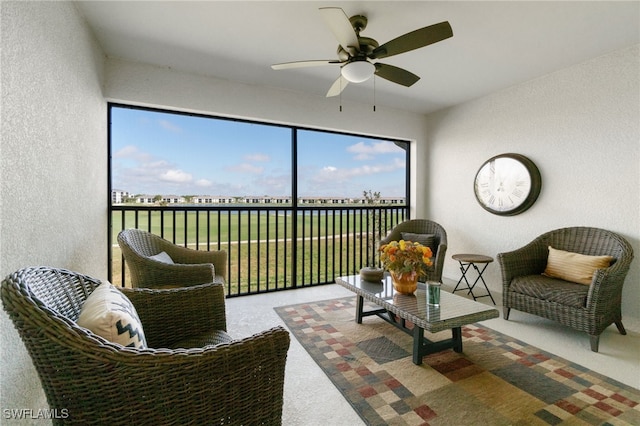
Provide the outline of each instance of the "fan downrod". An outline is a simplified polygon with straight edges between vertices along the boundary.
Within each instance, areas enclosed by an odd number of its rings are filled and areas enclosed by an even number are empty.
[[[377,41],[371,38],[361,36],[360,32],[364,30],[368,23],[368,17],[361,15],[353,15],[349,20],[358,38],[360,52],[357,56],[365,57],[372,53],[379,45]],[[338,45],[337,54],[340,61],[349,61],[352,57],[350,53],[344,50],[342,46]]]
[[[348,19],[358,35],[360,31],[362,31],[366,28],[368,21],[367,17],[366,17],[362,15],[355,15]]]

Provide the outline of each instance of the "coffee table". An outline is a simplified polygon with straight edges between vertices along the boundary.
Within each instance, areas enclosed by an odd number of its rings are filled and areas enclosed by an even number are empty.
[[[336,278],[336,283],[357,294],[356,315],[355,321],[361,325],[363,317],[375,315],[390,323],[413,336],[413,363],[417,365],[422,364],[422,359],[425,355],[451,348],[457,352],[462,352],[462,340],[461,327],[476,322],[498,317],[499,311],[481,303],[456,295],[442,291],[439,306],[427,305],[426,300],[426,283],[418,283],[418,288],[413,295],[405,295],[395,292],[390,275],[386,272],[383,281],[373,282],[362,280],[359,275],[344,276]],[[425,330],[431,333],[435,333],[445,330],[452,330],[452,338],[433,342],[424,336]],[[382,308],[364,311],[364,303],[365,299]],[[406,322],[410,322],[413,326],[409,326]]]

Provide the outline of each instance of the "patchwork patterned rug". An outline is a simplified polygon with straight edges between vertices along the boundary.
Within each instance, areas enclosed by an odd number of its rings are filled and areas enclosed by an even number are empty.
[[[448,350],[424,357],[422,366],[413,365],[411,356],[412,337],[376,317],[365,317],[362,324],[355,324],[355,296],[337,299],[275,308],[294,335],[367,424],[374,425],[640,425],[640,391],[510,337],[476,324],[463,327],[463,354]],[[450,337],[449,331],[427,336],[436,340]]]

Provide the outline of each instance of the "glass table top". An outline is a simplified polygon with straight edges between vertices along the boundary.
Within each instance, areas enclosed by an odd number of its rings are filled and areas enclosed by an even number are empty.
[[[366,299],[395,313],[399,314],[403,317],[428,330],[436,331],[468,324],[478,321],[498,317],[500,313],[497,309],[469,299],[445,291],[441,291],[439,306],[428,304],[426,300],[426,283],[418,283],[418,289],[411,295],[405,295],[395,292],[391,278],[386,272],[383,281],[374,282],[362,280],[359,275],[345,276],[336,278],[336,282]]]

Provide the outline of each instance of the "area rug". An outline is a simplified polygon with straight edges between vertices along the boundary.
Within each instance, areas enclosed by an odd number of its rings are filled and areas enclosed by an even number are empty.
[[[292,333],[368,425],[640,425],[640,391],[510,337],[477,324],[463,327],[463,354],[448,350],[424,357],[422,366],[412,364],[412,338],[379,318],[365,317],[362,324],[355,324],[355,296],[275,308]],[[451,336],[449,331],[426,336],[437,340]]]

